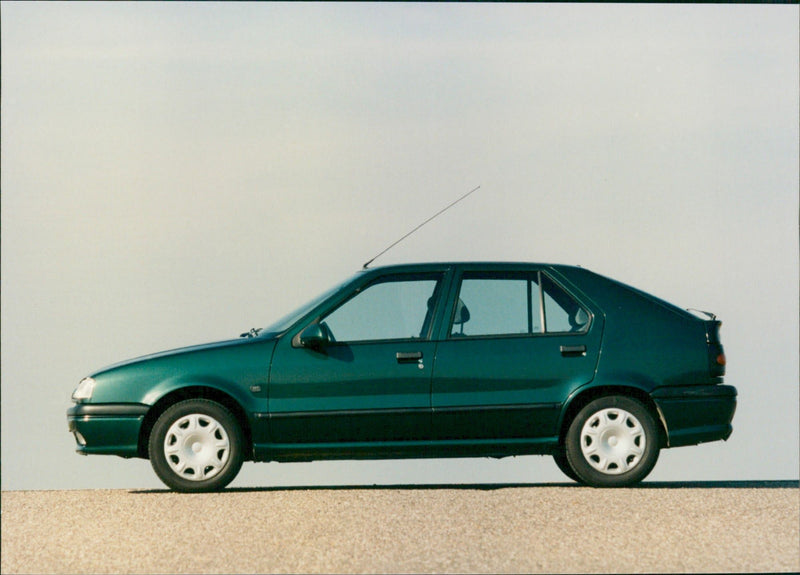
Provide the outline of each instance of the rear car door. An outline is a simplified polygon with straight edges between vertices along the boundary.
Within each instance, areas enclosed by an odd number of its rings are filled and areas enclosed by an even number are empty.
[[[446,440],[469,439],[530,438],[554,435],[560,408],[570,390],[593,379],[598,359],[603,326],[603,317],[542,270],[469,270],[463,271],[453,284],[449,299],[450,319],[444,323],[432,381],[433,437]]]

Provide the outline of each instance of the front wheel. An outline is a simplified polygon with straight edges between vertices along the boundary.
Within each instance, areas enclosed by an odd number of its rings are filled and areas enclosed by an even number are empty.
[[[149,455],[152,467],[158,476],[168,487],[180,492],[204,492],[221,490],[235,478],[241,467],[243,460],[241,429],[235,417],[223,406],[215,402],[199,399],[181,401],[167,409],[156,421],[149,439]]]
[[[581,409],[568,428],[565,444],[567,462],[574,473],[586,484],[597,487],[622,487],[634,484],[644,479],[655,466],[659,453],[659,440],[657,424],[647,408],[638,401],[624,396],[608,396],[594,400]]]

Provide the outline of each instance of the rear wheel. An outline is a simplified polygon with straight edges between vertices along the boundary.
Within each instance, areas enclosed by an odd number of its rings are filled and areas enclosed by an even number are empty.
[[[234,479],[241,467],[243,460],[241,429],[235,417],[223,406],[215,402],[199,399],[181,401],[170,407],[156,421],[149,439],[149,455],[152,467],[160,479],[173,490],[184,492],[201,492],[221,490]]]
[[[583,482],[571,468],[566,455],[566,450],[560,449],[553,454],[554,460],[559,469],[572,480],[582,484]]]
[[[634,484],[645,478],[653,468],[659,456],[659,440],[656,422],[646,407],[636,400],[625,396],[607,396],[592,401],[580,411],[570,425],[565,442],[567,463],[579,480],[594,487],[622,487]]]

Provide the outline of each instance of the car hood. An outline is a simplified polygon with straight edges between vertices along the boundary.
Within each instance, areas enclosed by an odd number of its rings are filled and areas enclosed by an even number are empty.
[[[94,372],[91,376],[94,377],[100,374],[135,364],[140,364],[160,359],[178,357],[200,352],[247,345],[257,342],[263,342],[274,340],[275,336],[265,336],[267,337],[245,338],[240,338],[207,343],[183,347],[149,354],[115,363]]]

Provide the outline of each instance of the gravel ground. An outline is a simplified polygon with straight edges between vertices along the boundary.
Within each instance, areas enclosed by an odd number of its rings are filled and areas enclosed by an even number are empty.
[[[720,484],[647,484],[635,489],[602,490],[569,485],[429,486],[236,489],[214,494],[183,495],[165,491],[92,490],[88,491],[7,491],[2,493],[2,573],[269,573],[292,572],[545,572],[551,573],[706,572],[800,572],[800,490],[797,482],[736,482]]]

